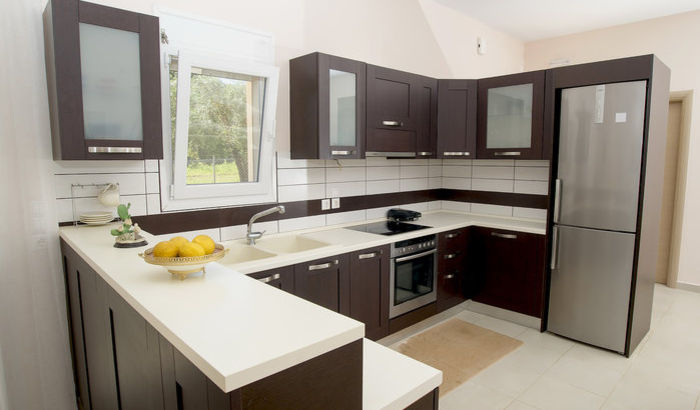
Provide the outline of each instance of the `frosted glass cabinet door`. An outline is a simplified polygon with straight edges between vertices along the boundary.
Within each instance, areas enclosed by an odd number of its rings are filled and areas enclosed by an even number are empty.
[[[79,23],[81,74],[85,139],[137,141],[143,140],[139,37],[138,33],[83,23]]]
[[[486,147],[490,149],[503,148],[530,148],[532,141],[532,107],[533,85],[532,83],[488,89]]]
[[[329,138],[331,146],[356,146],[356,119],[357,115],[356,108],[356,75],[353,73],[330,69],[329,72],[329,93],[330,97],[329,106],[330,121]]]

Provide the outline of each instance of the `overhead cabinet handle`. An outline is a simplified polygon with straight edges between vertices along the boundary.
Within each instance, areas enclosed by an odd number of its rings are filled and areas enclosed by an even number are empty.
[[[463,152],[443,152],[443,156],[464,156],[465,153]],[[467,154],[468,156],[468,153]]]
[[[309,271],[320,270],[329,268],[333,265],[337,265],[339,263],[338,260],[334,260],[334,261],[316,265],[309,265],[308,268]]]
[[[513,234],[506,234],[495,232],[491,232],[491,236],[492,236],[504,239],[517,239],[517,235]]]
[[[403,123],[399,121],[389,120],[383,120],[382,123],[382,125],[386,126],[390,126],[395,127],[403,126]]]
[[[434,154],[431,152],[418,152],[417,155],[420,156],[428,156]]]
[[[264,283],[268,283],[272,281],[280,279],[280,277],[281,277],[279,273],[275,273],[277,274],[257,279],[261,282]]]
[[[494,155],[497,156],[520,156],[521,154],[521,152],[517,151],[509,151],[505,152],[495,152]]]
[[[113,153],[142,153],[142,147],[118,147],[96,146],[88,146],[88,152],[91,153],[108,153],[106,154]]]
[[[376,257],[378,253],[376,252],[371,252],[373,253],[362,254],[358,255],[358,259],[370,259]]]
[[[354,154],[355,152],[356,151],[344,150],[332,150],[331,153],[331,155],[341,156],[345,156]]]

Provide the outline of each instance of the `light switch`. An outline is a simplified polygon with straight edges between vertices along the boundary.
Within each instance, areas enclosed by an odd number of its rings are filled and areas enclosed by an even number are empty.
[[[340,208],[340,198],[332,198],[331,201],[332,209],[335,209]]]
[[[331,207],[331,200],[327,198],[321,200],[321,210],[329,210]]]

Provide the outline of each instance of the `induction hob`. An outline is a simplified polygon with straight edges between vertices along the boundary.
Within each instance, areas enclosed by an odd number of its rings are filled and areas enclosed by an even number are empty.
[[[391,221],[383,221],[380,222],[358,225],[346,227],[345,229],[349,229],[364,232],[388,236],[424,229],[431,228],[427,226]]]

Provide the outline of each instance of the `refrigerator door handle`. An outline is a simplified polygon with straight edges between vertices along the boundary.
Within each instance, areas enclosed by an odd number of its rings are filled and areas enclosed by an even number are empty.
[[[559,237],[559,228],[554,225],[552,233],[552,248],[550,264],[550,270],[554,270],[558,268],[558,259]]]
[[[561,197],[562,181],[558,177],[555,181],[554,205],[553,214],[553,219],[554,223],[558,223],[560,216],[561,201]]]

